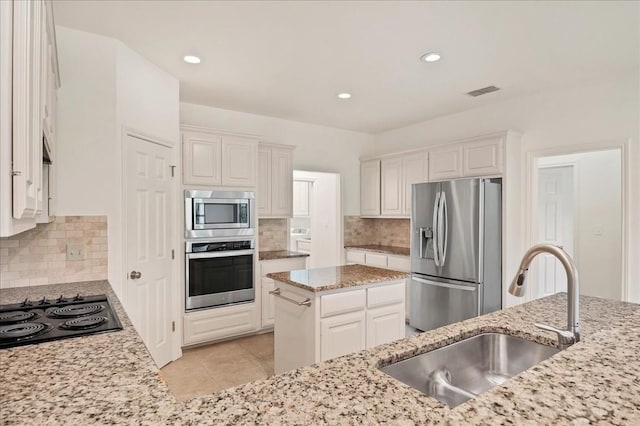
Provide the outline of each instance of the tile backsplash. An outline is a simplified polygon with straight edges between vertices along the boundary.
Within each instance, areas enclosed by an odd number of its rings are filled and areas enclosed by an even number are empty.
[[[344,216],[344,245],[382,245],[400,247],[410,247],[410,219],[392,219],[362,218],[358,216]]]
[[[40,285],[80,281],[107,279],[107,216],[67,216],[56,218],[54,222],[46,224],[38,224],[36,228],[11,237],[0,238],[0,288]],[[83,244],[85,249],[85,260],[67,260],[67,244]]]
[[[283,250],[287,250],[287,242],[289,234],[287,219],[259,219],[259,250],[262,251]]]

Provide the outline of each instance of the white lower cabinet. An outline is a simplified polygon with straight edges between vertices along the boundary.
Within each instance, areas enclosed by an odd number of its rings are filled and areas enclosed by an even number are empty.
[[[256,305],[255,303],[248,303],[227,307],[209,309],[186,313],[183,318],[183,345],[185,346],[208,342],[253,332],[257,330],[258,320]]]
[[[306,268],[307,257],[290,258],[269,260],[264,260],[260,261],[261,279],[261,328],[264,329],[272,327],[274,323],[274,296],[268,292],[275,290],[275,282],[271,279],[265,276],[270,273],[297,270]]]
[[[410,273],[410,256],[395,255],[359,250],[356,248],[347,248],[345,254],[346,264],[360,264],[378,267],[405,272]],[[406,310],[405,315],[408,320],[409,317],[410,295],[410,280],[406,280],[405,289]]]
[[[361,311],[327,317],[321,320],[321,340],[320,344],[321,356],[321,360],[326,360],[362,350],[366,348],[366,335],[365,331],[366,323],[365,311]]]
[[[395,280],[343,289],[320,292],[311,292],[285,283],[275,282],[276,288],[280,288],[282,296],[275,299],[275,334],[274,365],[276,374],[348,354],[405,337],[405,314],[404,280]],[[309,306],[296,303],[308,300]]]

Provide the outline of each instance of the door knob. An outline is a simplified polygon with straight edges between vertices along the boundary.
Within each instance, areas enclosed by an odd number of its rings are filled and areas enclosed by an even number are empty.
[[[133,271],[130,274],[130,278],[133,279],[137,279],[141,278],[142,275],[141,272]]]

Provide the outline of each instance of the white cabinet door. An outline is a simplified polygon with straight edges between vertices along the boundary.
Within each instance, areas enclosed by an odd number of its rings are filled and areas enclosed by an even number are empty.
[[[462,146],[458,145],[450,148],[448,147],[436,149],[429,152],[429,181],[434,181],[458,178],[462,176]]]
[[[275,304],[273,295],[268,292],[275,290],[275,283],[271,278],[262,277],[262,302],[262,323],[261,321],[262,328],[268,327],[274,324],[275,313],[274,315],[275,310],[274,306]]]
[[[311,183],[307,181],[293,181],[293,217],[308,217],[310,210],[310,191]]]
[[[370,161],[361,162],[360,167],[360,210],[362,216],[380,216],[380,200],[381,196],[380,189],[380,160],[372,160]]]
[[[418,152],[403,156],[402,160],[403,162],[403,207],[402,212],[403,216],[410,217],[411,215],[412,191],[412,184],[427,182],[429,177],[428,174],[428,153],[426,152]]]
[[[476,141],[467,143],[463,145],[464,157],[463,164],[464,168],[463,172],[464,176],[482,176],[493,175],[502,173],[503,155],[502,138],[493,138],[482,141]]]
[[[366,345],[367,349],[386,343],[388,343],[405,337],[405,311],[403,303],[372,309],[367,310],[367,338]]]
[[[399,157],[394,158],[386,158],[381,161],[381,216],[400,216],[403,212],[403,181],[402,172],[403,160]]]
[[[271,149],[266,149],[260,148],[258,152],[258,189],[256,198],[257,210],[259,216],[267,216],[271,214],[271,209],[272,195],[271,191],[272,183],[271,160]]]
[[[362,350],[366,348],[366,337],[365,320],[366,316],[364,311],[360,311],[328,317],[321,320],[321,340],[320,344],[321,356],[321,361],[323,361]]]
[[[221,185],[221,152],[222,136],[213,134],[189,132],[184,132],[182,136],[183,140],[183,180],[184,184],[205,185]]]
[[[365,263],[365,253],[361,251],[358,251],[350,249],[346,250],[346,263],[349,264],[360,264],[364,265]]]
[[[225,135],[222,139],[222,166],[221,164],[222,185],[226,186],[249,187],[255,187],[256,184],[257,140],[240,137]]]
[[[278,149],[274,148],[272,151],[272,184],[271,191],[272,195],[271,212],[271,216],[286,217],[290,217],[292,213],[293,179],[292,151],[287,149]]]

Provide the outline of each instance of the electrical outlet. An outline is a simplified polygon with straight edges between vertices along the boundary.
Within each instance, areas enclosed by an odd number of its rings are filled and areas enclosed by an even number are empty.
[[[85,244],[67,244],[66,249],[66,257],[67,261],[71,261],[84,260],[85,258]]]

